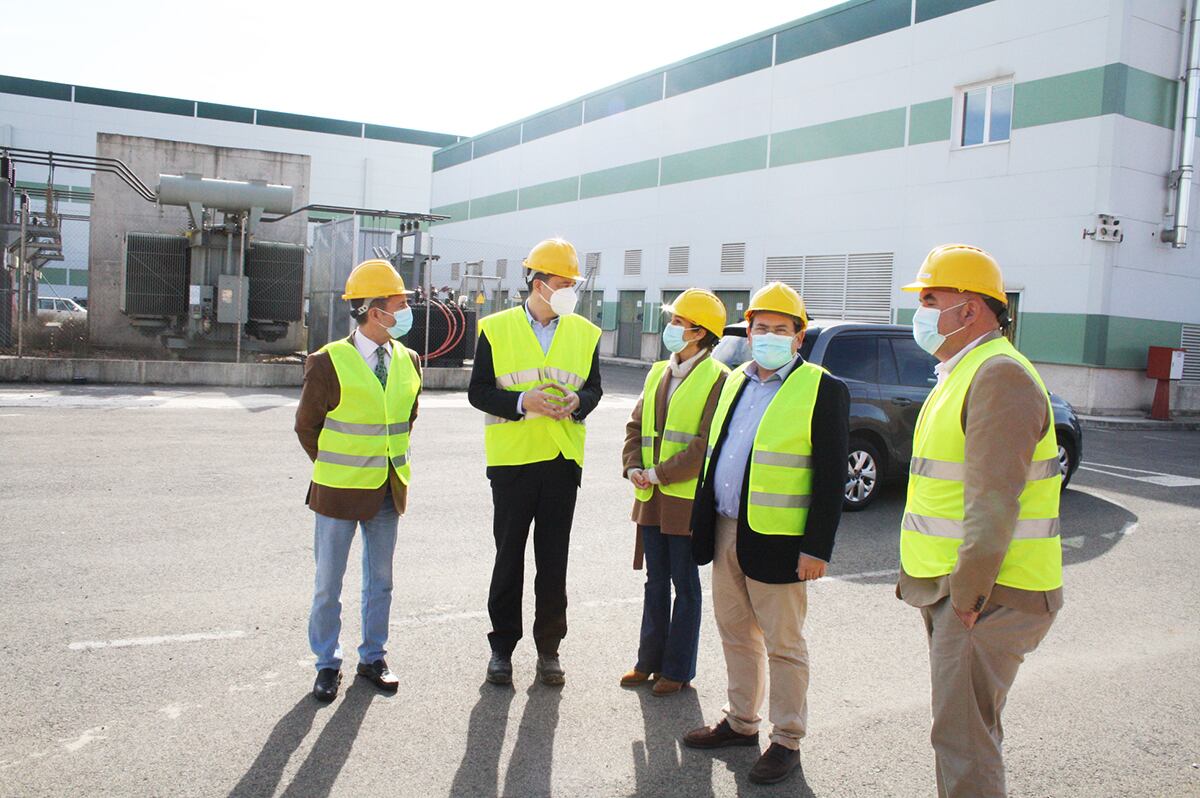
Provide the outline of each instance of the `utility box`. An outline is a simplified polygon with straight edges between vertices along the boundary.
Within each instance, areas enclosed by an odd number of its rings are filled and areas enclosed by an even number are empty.
[[[1159,380],[1178,380],[1183,378],[1184,361],[1186,350],[1181,348],[1149,346],[1147,373],[1148,378]]]
[[[220,275],[218,279],[216,307],[218,323],[241,324],[247,320],[248,278],[234,275]]]
[[[1147,377],[1157,380],[1155,395],[1152,406],[1151,418],[1158,420],[1170,420],[1170,381],[1182,379],[1186,349],[1179,348],[1151,346],[1148,354]]]

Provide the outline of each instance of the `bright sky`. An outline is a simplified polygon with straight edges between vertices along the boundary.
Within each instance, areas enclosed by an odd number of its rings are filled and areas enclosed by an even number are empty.
[[[594,3],[543,0],[316,2],[312,0],[213,0],[192,4],[152,0],[63,0],[49,6],[0,0],[5,29],[0,56],[0,74],[460,134],[474,135],[636,75],[836,4],[830,0],[743,0],[729,4],[644,0],[606,0]]]

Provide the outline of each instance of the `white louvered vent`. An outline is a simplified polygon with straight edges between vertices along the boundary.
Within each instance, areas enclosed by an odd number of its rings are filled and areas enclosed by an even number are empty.
[[[690,246],[677,246],[669,248],[668,259],[668,274],[688,274],[690,251]]]
[[[740,273],[744,272],[745,260],[745,242],[741,243],[731,243],[723,244],[721,248],[720,269],[720,273]]]
[[[588,252],[585,257],[585,274],[590,273],[596,276],[600,275],[600,252]]]
[[[451,282],[459,281],[461,277],[461,264],[456,262],[451,264]]]
[[[624,274],[630,276],[641,275],[642,255],[642,250],[637,250],[626,250],[624,258]]]
[[[891,304],[894,253],[855,253],[846,255],[779,256],[766,258],[766,281],[781,281],[796,289],[804,299],[810,318],[839,319],[879,323],[890,323],[892,311]]]
[[[508,259],[497,259],[495,266],[495,276],[502,278],[507,278],[508,264]]]
[[[1188,350],[1184,357],[1184,368],[1182,381],[1189,383],[1200,383],[1200,324],[1183,324],[1180,347]]]
[[[482,276],[483,272],[483,261],[465,262],[467,276]]]

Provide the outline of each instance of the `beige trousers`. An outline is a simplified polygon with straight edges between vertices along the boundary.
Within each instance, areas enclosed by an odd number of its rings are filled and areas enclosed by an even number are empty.
[[[770,741],[797,751],[806,729],[809,670],[807,646],[802,632],[807,606],[806,583],[768,584],[748,579],[741,570],[736,553],[737,521],[718,516],[712,577],[713,603],[717,626],[722,640],[727,669],[728,699],[724,712],[732,730],[742,734],[757,733],[761,719],[759,712],[763,703],[769,664],[770,676],[770,720],[773,726]]]
[[[1002,748],[1003,735],[1001,713],[1023,657],[1035,649],[1049,630],[1057,613],[1029,613],[998,605],[988,604],[972,629],[968,631],[955,614],[948,596],[921,610],[929,638],[933,721],[931,739],[934,748],[938,795],[942,798],[1004,798],[1006,790]]]

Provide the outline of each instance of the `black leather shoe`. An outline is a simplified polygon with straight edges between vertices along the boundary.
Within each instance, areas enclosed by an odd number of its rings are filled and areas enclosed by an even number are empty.
[[[329,668],[319,669],[312,691],[313,697],[322,702],[330,702],[336,698],[341,679],[340,670]]]
[[[385,661],[381,659],[369,664],[359,663],[357,667],[357,674],[370,680],[381,690],[388,693],[396,693],[399,684],[398,679],[390,672]]]
[[[714,726],[710,727],[701,727],[688,732],[682,739],[685,746],[697,749],[712,749],[737,746],[752,746],[757,747],[759,738],[757,732],[753,734],[741,734],[734,731],[726,718]]]
[[[487,667],[486,678],[487,681],[494,684],[511,684],[512,680],[512,666],[510,657],[493,651]]]
[[[749,779],[752,783],[761,784],[772,784],[780,782],[787,778],[796,767],[800,765],[800,750],[793,750],[773,742],[761,756],[749,772]]]
[[[536,672],[542,684],[550,686],[562,686],[565,682],[565,673],[557,656],[538,655],[536,667]]]

